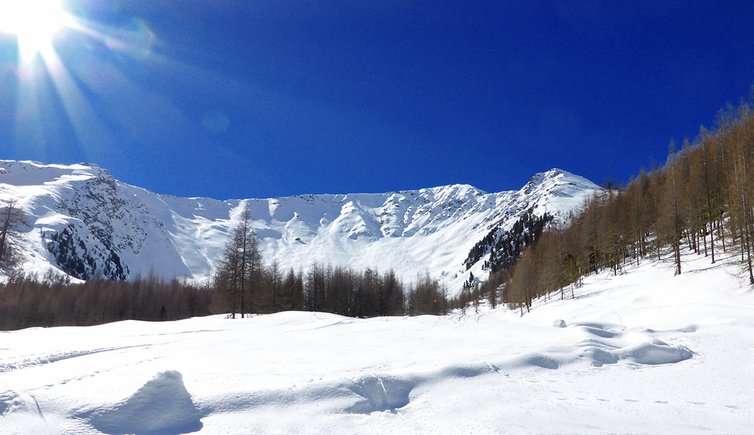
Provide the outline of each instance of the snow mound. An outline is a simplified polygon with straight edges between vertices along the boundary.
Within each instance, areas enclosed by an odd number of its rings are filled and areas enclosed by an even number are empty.
[[[369,376],[354,382],[353,386],[349,389],[365,399],[358,402],[347,409],[347,412],[365,414],[383,411],[394,411],[405,406],[409,403],[409,395],[415,385],[412,382],[392,377]]]
[[[525,356],[521,362],[520,367],[536,367],[554,370],[560,367],[561,363],[554,358],[549,356],[537,353]]]
[[[57,433],[47,423],[38,403],[34,396],[28,393],[18,393],[14,391],[5,391],[0,393],[0,432],[4,434],[22,434],[26,433],[45,434],[50,434]]]
[[[651,336],[655,332],[650,329],[631,333],[632,340],[627,339],[621,327],[615,325],[592,323],[582,323],[575,326],[587,338],[581,341],[580,346],[582,350],[579,357],[591,360],[593,366],[601,366],[605,364],[614,364],[623,359],[631,360],[636,363],[644,365],[673,364],[692,358],[693,352],[684,346],[673,346]]]
[[[668,364],[680,362],[691,358],[693,354],[688,348],[681,346],[675,347],[664,344],[659,344],[645,343],[627,350],[623,353],[625,357],[633,360],[638,363],[650,365],[661,364]]]
[[[89,421],[91,425],[101,432],[110,433],[132,433],[160,435],[194,432],[202,428],[201,413],[194,404],[190,395],[183,384],[182,375],[176,371],[165,371],[157,375],[126,400],[111,408],[97,410],[91,414]]]
[[[6,391],[4,392],[0,392],[0,416],[5,417],[8,415],[15,413],[24,413],[35,414],[42,418],[42,413],[34,397],[27,393],[23,394],[16,393],[15,391]]]

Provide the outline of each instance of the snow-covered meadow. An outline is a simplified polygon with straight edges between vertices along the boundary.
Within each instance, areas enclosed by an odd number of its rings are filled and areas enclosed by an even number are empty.
[[[290,312],[232,320],[219,316],[164,323],[123,322],[93,327],[37,328],[0,334],[0,433],[176,433],[200,430],[204,433],[618,433],[751,433],[754,423],[754,293],[740,277],[740,269],[729,261],[711,266],[706,258],[685,256],[684,274],[675,278],[670,264],[646,261],[616,278],[606,273],[587,278],[573,300],[538,301],[534,310],[525,316],[503,308],[437,317],[351,319],[323,313]]]

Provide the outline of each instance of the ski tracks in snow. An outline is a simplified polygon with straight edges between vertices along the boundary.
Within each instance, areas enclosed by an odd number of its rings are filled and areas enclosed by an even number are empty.
[[[138,345],[115,347],[100,348],[80,351],[67,351],[28,357],[16,361],[0,363],[0,373],[10,372],[15,370],[19,370],[41,365],[50,364],[61,361],[76,358],[107,352],[139,348],[148,348],[152,346],[151,344]]]

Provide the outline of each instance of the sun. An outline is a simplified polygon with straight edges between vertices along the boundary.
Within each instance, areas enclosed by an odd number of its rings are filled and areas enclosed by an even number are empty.
[[[12,34],[17,38],[19,50],[22,59],[27,60],[31,59],[51,45],[54,34],[67,25],[68,17],[63,8],[60,0],[0,0],[0,33]]]

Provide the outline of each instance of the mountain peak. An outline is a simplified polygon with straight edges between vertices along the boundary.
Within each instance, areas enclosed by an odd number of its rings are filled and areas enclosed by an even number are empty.
[[[546,171],[537,173],[529,180],[522,190],[526,193],[530,193],[534,190],[541,186],[553,187],[566,185],[569,186],[575,186],[584,189],[599,189],[599,186],[587,179],[558,168],[553,168]]]
[[[437,186],[431,188],[419,189],[419,191],[431,191],[437,194],[441,194],[446,193],[460,195],[468,194],[481,195],[487,194],[488,193],[472,185],[468,184],[451,184],[447,185]]]
[[[534,181],[552,179],[560,177],[573,177],[576,176],[564,170],[557,168],[552,168],[546,171],[535,173],[531,178],[529,182]]]
[[[243,206],[248,205],[265,261],[277,261],[281,269],[306,270],[314,261],[361,270],[368,268],[394,271],[403,281],[412,282],[423,270],[442,280],[452,292],[459,289],[466,278],[464,261],[474,244],[485,237],[494,225],[509,226],[528,210],[566,216],[598,187],[587,180],[559,169],[554,169],[535,175],[523,190],[488,193],[468,184],[456,184],[386,193],[326,195],[300,195],[291,197],[222,201],[205,198],[167,197],[119,181],[98,165],[89,163],[62,165],[0,160],[0,195],[15,199],[24,205],[29,224],[23,231],[21,244],[25,253],[21,266],[27,272],[43,275],[49,270],[81,279],[100,276],[116,279],[128,279],[155,271],[164,279],[180,278],[198,282],[207,281]],[[480,264],[474,271],[475,276],[482,272]]]

